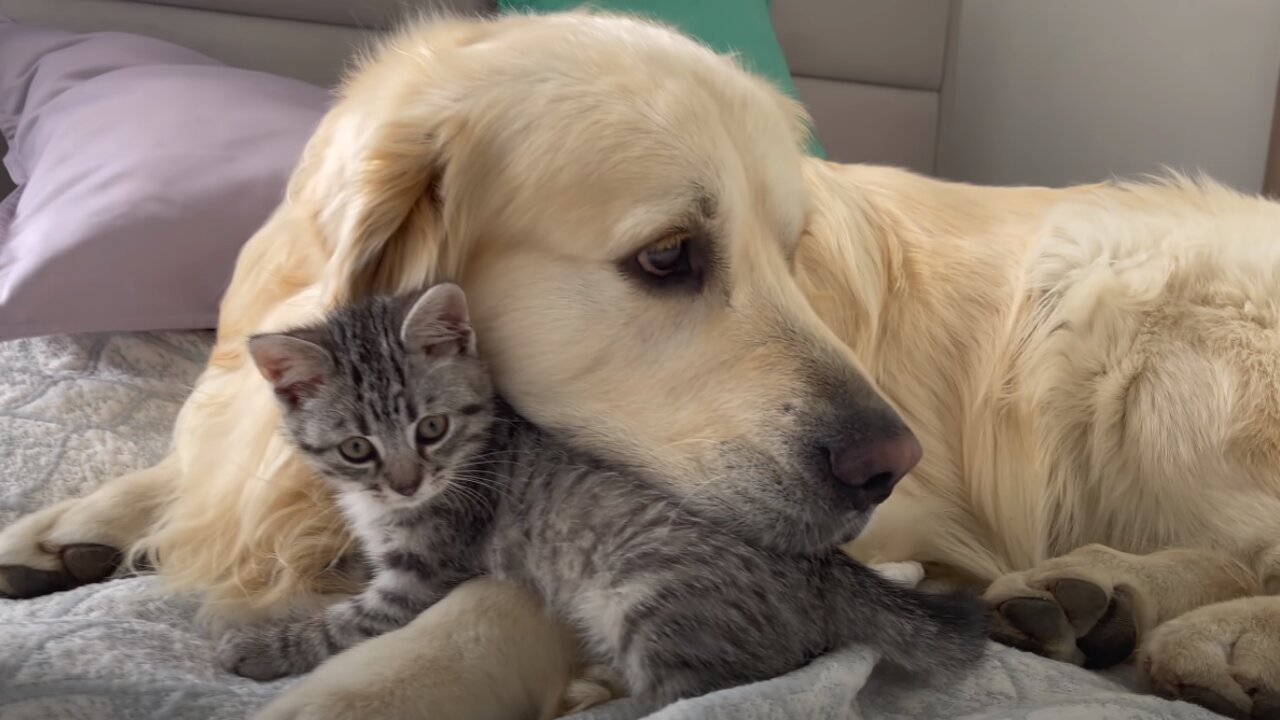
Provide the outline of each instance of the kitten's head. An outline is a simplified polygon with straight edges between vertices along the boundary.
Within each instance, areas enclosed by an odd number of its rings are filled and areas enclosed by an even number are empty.
[[[250,352],[261,373],[272,385],[283,412],[283,423],[288,436],[326,478],[342,489],[369,495],[391,508],[421,504],[455,481],[481,480],[473,476],[493,420],[494,397],[488,371],[478,357],[464,294],[455,284],[439,284],[419,295],[398,298],[375,297],[335,310],[320,324],[281,333],[257,335],[248,340]]]

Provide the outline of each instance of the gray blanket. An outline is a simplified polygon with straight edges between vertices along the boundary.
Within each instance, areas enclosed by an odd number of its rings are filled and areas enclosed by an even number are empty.
[[[291,682],[261,684],[232,676],[215,668],[211,645],[193,626],[195,599],[160,594],[153,578],[127,578],[30,601],[0,600],[0,720],[227,720],[243,718]],[[81,493],[107,478],[145,466],[164,453],[169,426],[203,363],[211,339],[207,333],[163,333],[26,340],[0,344],[0,526],[51,501]],[[994,648],[989,658],[960,684],[943,689],[927,687],[877,670],[873,654],[853,648],[824,658],[787,676],[678,703],[652,716],[656,720],[877,720],[895,718],[1157,719],[1204,720],[1215,716],[1198,708],[1134,693],[1125,673],[1098,675],[1005,648]],[[579,716],[581,720],[633,720],[637,715],[625,699]]]

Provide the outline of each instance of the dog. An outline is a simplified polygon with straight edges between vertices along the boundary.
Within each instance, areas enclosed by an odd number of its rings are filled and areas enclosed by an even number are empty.
[[[465,286],[500,388],[525,415],[595,453],[675,482],[689,502],[735,514],[744,533],[785,526],[795,548],[838,526],[847,528],[851,553],[865,562],[921,561],[932,583],[984,589],[998,640],[1071,663],[1102,668],[1136,656],[1154,690],[1244,717],[1275,717],[1280,693],[1280,582],[1280,206],[1201,180],[1171,178],[1060,189],[971,187],[881,167],[839,165],[804,156],[807,122],[801,107],[761,80],[670,29],[624,16],[574,13],[418,23],[390,39],[353,73],[305,151],[280,208],[243,249],[223,303],[215,350],[177,422],[172,454],[158,465],[23,518],[0,533],[0,592],[24,597],[106,577],[120,552],[152,562],[173,587],[203,591],[206,620],[215,628],[286,612],[354,587],[350,540],[326,492],[281,439],[271,393],[246,356],[245,337],[310,321],[335,304],[372,292],[401,293],[449,278]],[[518,590],[484,579],[465,584],[412,625],[338,657],[263,711],[263,718],[452,717],[550,717],[586,696],[574,637]],[[887,495],[864,530],[856,518]]]

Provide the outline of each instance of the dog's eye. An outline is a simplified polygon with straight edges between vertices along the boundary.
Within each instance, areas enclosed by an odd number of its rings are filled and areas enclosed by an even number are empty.
[[[651,288],[696,291],[701,287],[706,263],[706,249],[702,240],[685,232],[677,232],[647,246],[621,264],[622,270]]]
[[[434,444],[442,439],[448,431],[449,424],[447,416],[441,415],[423,417],[416,426],[416,437],[419,444],[424,445]]]
[[[654,277],[661,278],[679,274],[686,274],[691,270],[689,254],[689,240],[683,236],[675,236],[655,243],[643,249],[637,257],[637,261],[642,270]]]
[[[338,447],[339,453],[348,461],[352,463],[366,463],[372,461],[376,456],[376,451],[370,441],[364,437],[354,436],[343,441]]]

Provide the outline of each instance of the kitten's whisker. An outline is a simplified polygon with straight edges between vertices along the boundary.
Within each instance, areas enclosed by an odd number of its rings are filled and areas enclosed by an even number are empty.
[[[460,485],[460,487],[465,488],[470,484],[491,489],[499,493],[503,497],[512,500],[514,496],[510,493],[509,489],[505,487],[499,482],[487,479],[462,475],[459,475],[454,478]]]

